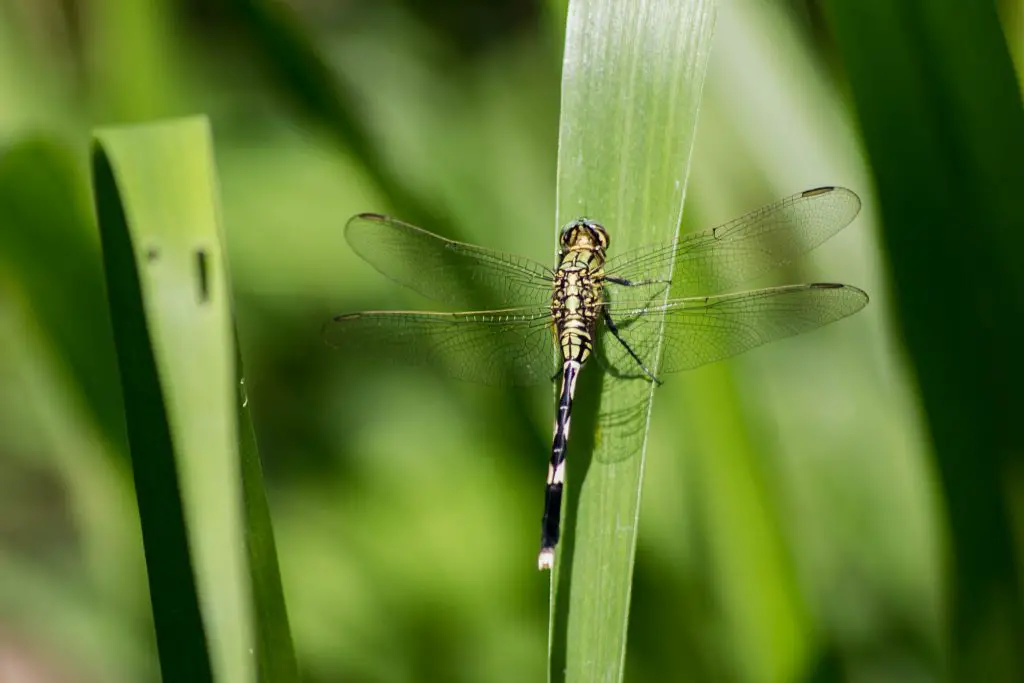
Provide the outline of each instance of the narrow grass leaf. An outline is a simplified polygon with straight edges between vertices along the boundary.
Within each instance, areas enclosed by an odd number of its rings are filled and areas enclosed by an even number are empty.
[[[569,4],[563,72],[559,149],[557,224],[561,225],[583,215],[603,223],[610,232],[612,255],[646,244],[671,241],[678,232],[701,94],[714,26],[714,0],[648,0],[622,4],[613,0],[574,0]],[[569,457],[566,533],[553,574],[549,674],[551,680],[588,681],[620,681],[623,675],[630,595],[647,430],[653,385],[644,381],[616,379],[588,367],[579,385]]]
[[[249,555],[254,547],[274,548],[259,479],[250,482],[243,493],[242,471],[251,475],[254,467],[240,463],[238,405],[241,399],[228,276],[219,226],[220,216],[209,126],[203,118],[157,124],[105,129],[96,134],[93,153],[94,183],[107,282],[145,550],[163,681],[252,681],[259,671],[264,681],[294,680],[294,660],[282,604],[269,610],[253,607],[252,586],[267,584],[251,574]],[[257,613],[277,615],[276,630],[252,625]],[[280,580],[254,599],[280,600]],[[278,655],[286,664],[269,668],[264,660]],[[276,642],[256,641],[257,634],[277,633]]]

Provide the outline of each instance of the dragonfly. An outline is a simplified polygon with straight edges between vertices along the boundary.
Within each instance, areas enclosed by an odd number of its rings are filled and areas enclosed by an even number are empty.
[[[401,361],[437,367],[456,378],[496,385],[522,385],[560,381],[546,482],[538,568],[551,569],[558,541],[572,407],[578,374],[592,356],[612,376],[661,384],[661,375],[686,370],[728,358],[772,341],[806,332],[856,313],[868,303],[868,294],[852,285],[824,282],[732,291],[736,286],[785,265],[831,237],[855,219],[862,203],[853,191],[840,187],[820,187],[789,196],[713,229],[686,235],[669,243],[609,256],[610,234],[604,225],[587,218],[574,219],[560,230],[557,265],[553,268],[529,259],[449,239],[376,212],[356,215],[347,222],[344,236],[354,252],[383,275],[431,299],[448,304],[462,303],[476,295],[497,305],[484,310],[438,311],[368,311],[338,315],[324,325],[327,344],[347,350],[369,349]]]

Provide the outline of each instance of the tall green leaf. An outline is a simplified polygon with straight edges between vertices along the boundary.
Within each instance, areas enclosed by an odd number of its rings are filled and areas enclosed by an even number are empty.
[[[714,0],[651,0],[623,3],[612,0],[575,0],[569,3],[563,72],[559,149],[557,222],[559,226],[585,214],[608,227],[613,251],[619,253],[645,244],[672,240],[678,231],[701,94],[714,26]],[[621,681],[624,663],[629,604],[649,412],[654,387],[649,383],[605,377],[592,370],[581,378],[568,465],[566,533],[553,576],[549,676],[553,680],[590,681]]]
[[[158,124],[106,129],[96,134],[93,157],[94,181],[108,291],[149,580],[163,681],[255,681],[289,681],[297,677],[273,550],[273,540],[249,424],[240,436],[238,405],[241,401],[228,274],[221,235],[217,188],[208,122],[200,118]],[[244,444],[245,460],[240,460],[240,437]]]
[[[1018,424],[1024,411],[1024,280],[1021,276],[1021,255],[1024,251],[1024,163],[1024,108],[993,2],[853,0],[831,0],[825,4],[849,78],[876,180],[900,326],[918,384],[936,455],[951,530],[953,680],[1024,681],[1024,599],[1021,558],[1013,512],[1021,499],[1024,438]]]

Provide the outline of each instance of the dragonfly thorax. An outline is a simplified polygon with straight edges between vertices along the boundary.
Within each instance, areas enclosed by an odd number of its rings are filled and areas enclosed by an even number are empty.
[[[610,241],[607,231],[602,225],[585,218],[580,218],[563,226],[560,237],[561,251],[562,255],[572,250],[593,250],[598,249],[603,251],[608,248]]]

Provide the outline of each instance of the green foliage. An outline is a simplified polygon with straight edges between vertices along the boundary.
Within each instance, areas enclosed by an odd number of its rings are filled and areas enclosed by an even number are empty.
[[[0,646],[47,676],[128,683],[175,679],[170,667],[198,666],[183,676],[295,680],[296,659],[308,681],[519,681],[551,678],[742,683],[859,680],[1019,680],[1021,491],[1016,434],[1019,330],[1020,102],[1000,28],[988,3],[829,2],[822,22],[813,3],[721,2],[702,99],[698,90],[711,31],[696,2],[663,4],[677,14],[647,23],[572,9],[559,125],[559,82],[567,2],[518,3],[521,30],[481,34],[477,52],[411,18],[401,2],[349,4],[256,0],[66,3],[45,0],[0,7]],[[672,237],[687,188],[684,230],[709,227],[782,196],[824,183],[850,186],[865,200],[861,218],[779,281],[835,279],[869,290],[873,303],[850,322],[666,381],[637,433],[623,434],[613,408],[630,399],[590,364],[581,379],[568,465],[568,520],[556,577],[536,572],[535,556],[551,417],[551,393],[488,391],[389,366],[371,350],[332,356],[318,338],[322,322],[337,312],[422,305],[359,261],[341,238],[345,218],[359,211],[384,211],[446,235],[550,261],[555,224],[586,213],[610,225],[613,252]],[[122,241],[123,266],[106,282],[87,188],[91,127],[181,114],[207,112],[216,135],[216,181],[204,127],[103,130],[98,182],[103,223],[121,206],[126,227],[165,227],[170,252],[159,312],[182,321],[129,330],[133,392],[149,388],[153,401],[127,400],[135,424],[131,454],[125,440],[125,408],[107,298],[126,303],[158,266]],[[196,324],[195,242],[208,246],[216,312]],[[170,435],[192,413],[209,420],[210,463]],[[140,439],[165,456],[162,472],[137,466]],[[246,373],[241,414],[229,286]],[[195,352],[207,325],[216,326],[212,361]],[[880,215],[887,261],[877,255],[871,228]],[[1004,34],[1015,37],[1013,3],[1005,4]],[[653,3],[615,3],[615,12],[655,9]],[[167,661],[176,648],[198,659]],[[549,580],[558,582],[549,615]]]

